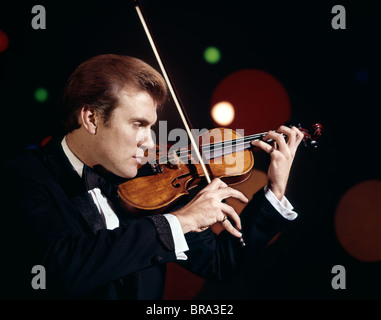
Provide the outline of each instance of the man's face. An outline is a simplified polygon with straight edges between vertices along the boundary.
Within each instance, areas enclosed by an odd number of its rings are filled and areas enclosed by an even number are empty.
[[[137,167],[144,155],[144,147],[152,148],[154,145],[151,135],[151,126],[156,122],[157,118],[156,110],[157,105],[148,93],[143,91],[129,95],[126,91],[121,91],[118,103],[106,125],[104,123],[102,118],[97,128],[96,137],[97,140],[95,153],[98,163],[108,171],[125,178],[133,178],[137,173]]]

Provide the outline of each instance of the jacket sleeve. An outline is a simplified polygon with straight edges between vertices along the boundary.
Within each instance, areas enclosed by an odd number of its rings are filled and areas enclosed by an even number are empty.
[[[170,261],[176,261],[176,256],[173,249],[173,239],[169,238],[170,228],[168,223],[164,217],[130,219],[123,225],[113,230],[102,229],[95,234],[91,232],[85,232],[84,222],[75,206],[69,201],[59,185],[49,175],[39,163],[31,158],[29,163],[24,161],[25,167],[13,165],[2,166],[1,172],[2,184],[1,196],[3,217],[2,222],[1,244],[7,271],[13,273],[11,277],[25,280],[23,275],[27,274],[26,286],[30,287],[31,271],[33,265],[42,265],[46,268],[47,274],[53,276],[68,293],[73,295],[82,294],[116,279],[147,268]]]
[[[242,231],[246,246],[242,247],[237,238],[230,235],[227,231],[223,231],[218,235],[209,230],[199,233],[190,233],[186,235],[187,242],[190,249],[187,253],[188,260],[184,261],[178,261],[181,265],[200,276],[210,280],[219,281],[230,279],[244,263],[263,250],[272,238],[278,233],[284,230],[292,222],[282,217],[265,197],[263,189],[255,194],[241,214]]]

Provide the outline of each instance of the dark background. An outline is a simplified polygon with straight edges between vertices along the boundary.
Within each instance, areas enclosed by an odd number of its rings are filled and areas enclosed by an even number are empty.
[[[226,76],[237,70],[249,68],[264,70],[276,77],[284,86],[290,98],[292,112],[291,119],[323,123],[325,130],[318,150],[307,151],[295,160],[288,196],[300,215],[293,225],[256,260],[249,264],[233,281],[223,284],[207,283],[196,298],[203,299],[380,299],[380,262],[361,262],[347,253],[341,246],[335,234],[334,215],[339,199],[351,187],[362,181],[380,178],[379,158],[380,70],[380,51],[381,11],[374,1],[225,1],[182,1],[152,0],[142,2],[161,52],[180,97],[194,128],[214,128],[209,110],[211,96],[215,87]],[[136,56],[157,67],[156,61],[131,1],[30,1],[1,3],[0,9],[0,29],[6,32],[10,40],[9,48],[0,55],[0,88],[2,160],[40,143],[42,139],[58,132],[62,92],[67,79],[76,66],[91,56],[103,53],[115,53]],[[347,30],[335,30],[331,28],[332,8],[337,3],[346,8]],[[346,269],[347,289],[334,291],[331,286],[333,265],[343,265]],[[31,8],[37,4],[45,5],[47,30],[33,30]],[[223,54],[222,61],[214,66],[203,61],[202,52],[209,44],[219,47]],[[170,102],[162,116],[169,119],[172,126],[182,126]],[[34,90],[39,87],[47,88],[49,99],[42,104],[33,98]]]

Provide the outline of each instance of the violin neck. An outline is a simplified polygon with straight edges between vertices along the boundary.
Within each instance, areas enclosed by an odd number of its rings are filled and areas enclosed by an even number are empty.
[[[204,160],[214,159],[226,155],[242,151],[249,149],[253,147],[251,142],[257,140],[262,140],[266,136],[267,132],[260,133],[251,135],[228,140],[226,140],[214,143],[206,144],[201,144],[201,153]],[[157,160],[161,163],[169,163],[175,164],[180,161],[186,163],[189,161],[192,150],[188,146],[185,148],[181,148],[169,154],[161,154]],[[264,142],[269,143],[273,141],[272,139],[269,139]],[[156,163],[156,158],[153,162]]]
[[[201,148],[202,154],[204,158],[209,159],[217,158],[225,155],[230,154],[241,151],[243,151],[246,149],[250,149],[252,146],[251,142],[257,140],[263,140],[263,138],[268,132],[264,132],[260,133],[242,137],[230,140],[223,141],[215,143],[202,145]],[[269,143],[269,140],[265,141]]]

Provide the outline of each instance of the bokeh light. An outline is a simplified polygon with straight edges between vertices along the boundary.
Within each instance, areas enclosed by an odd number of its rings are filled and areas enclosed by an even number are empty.
[[[30,150],[37,149],[39,146],[38,145],[34,143],[30,143],[30,144],[25,145],[24,150]]]
[[[219,62],[221,59],[221,54],[220,50],[216,47],[212,46],[208,47],[204,50],[204,58],[207,62],[211,64],[215,64]]]
[[[176,263],[170,261],[167,265],[167,274],[163,300],[189,300],[194,299],[204,286],[205,280]]]
[[[40,143],[40,146],[45,146],[52,138],[52,136],[47,136],[43,139],[42,140]]]
[[[34,95],[35,99],[39,102],[45,102],[48,98],[48,92],[45,88],[39,87],[41,88],[36,89],[34,93]]]
[[[217,103],[213,106],[211,110],[211,114],[213,119],[218,125],[225,126],[231,124],[234,119],[235,112],[233,106],[230,102],[226,101],[222,101]]]
[[[357,82],[362,83],[366,83],[368,81],[369,77],[369,72],[365,69],[361,68],[357,70],[356,70],[355,74],[355,78]]]
[[[233,105],[235,110],[235,116],[233,121],[229,127],[235,130],[244,129],[245,135],[267,131],[271,129],[276,129],[290,119],[291,111],[289,97],[283,85],[272,75],[264,71],[253,69],[243,69],[235,72],[229,75],[219,83],[213,93],[211,101],[211,107],[217,103],[223,101],[227,101]]]
[[[9,44],[9,40],[7,35],[4,31],[0,30],[0,53],[5,51],[8,48]]]
[[[341,245],[350,255],[359,260],[369,262],[381,260],[381,212],[379,203],[381,196],[381,180],[369,180],[360,183],[350,188],[341,198],[336,209],[335,216],[335,229],[336,235]]]

